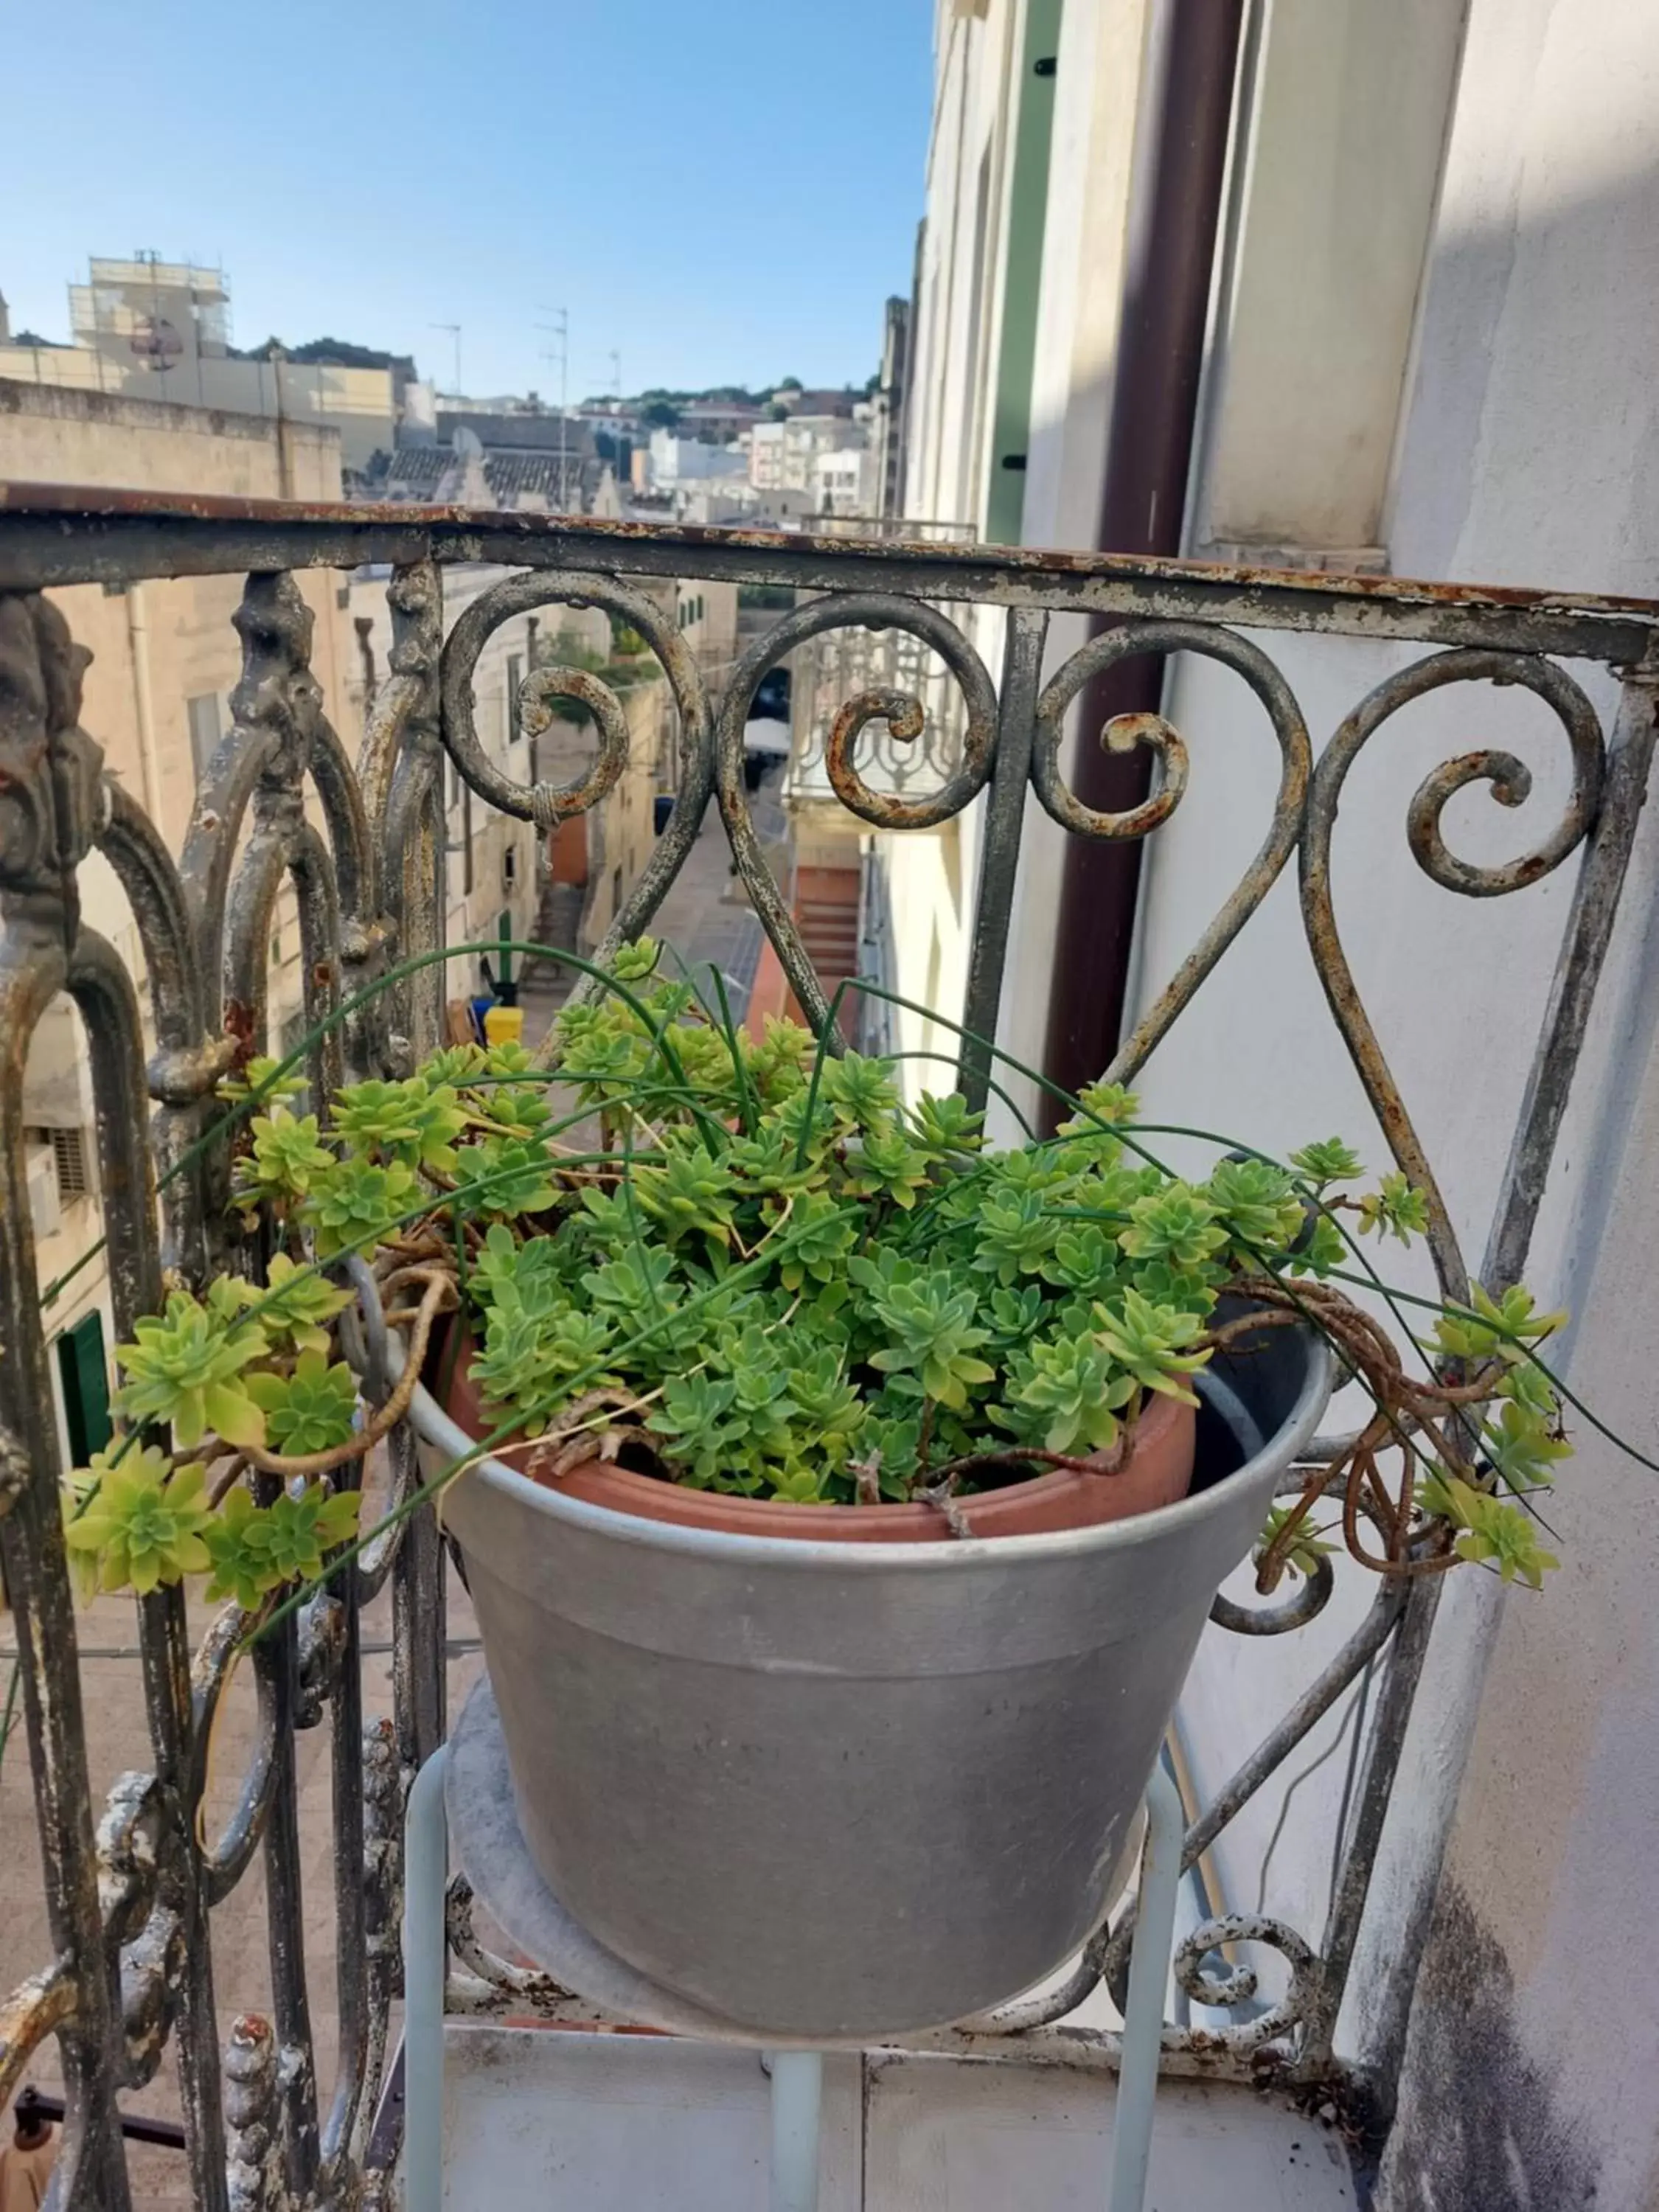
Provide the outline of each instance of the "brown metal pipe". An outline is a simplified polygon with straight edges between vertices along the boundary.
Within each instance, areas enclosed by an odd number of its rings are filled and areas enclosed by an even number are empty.
[[[1243,0],[1151,0],[1129,188],[1123,303],[1097,541],[1099,549],[1136,555],[1179,553],[1242,24]],[[1141,861],[1141,841],[1111,843],[1076,836],[1067,840],[1053,969],[1045,1064],[1049,1079],[1072,1091],[1097,1077],[1116,1051],[1123,1022]],[[1073,788],[1087,806],[1115,813],[1139,805],[1150,788],[1150,754],[1109,755],[1097,739],[1115,716],[1159,708],[1164,662],[1143,655],[1104,670],[1082,693]]]

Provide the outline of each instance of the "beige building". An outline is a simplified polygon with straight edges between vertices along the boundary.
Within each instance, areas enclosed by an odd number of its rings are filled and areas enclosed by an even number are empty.
[[[365,470],[376,453],[392,453],[401,422],[432,422],[432,392],[414,377],[412,361],[349,346],[318,344],[295,349],[301,357],[241,358],[229,349],[229,286],[222,270],[146,258],[128,260],[94,258],[86,283],[70,287],[72,343],[24,344],[0,338],[0,378],[274,419],[288,424],[331,428],[338,433],[342,468],[349,472]]]
[[[200,776],[234,722],[229,702],[240,674],[240,645],[232,623],[242,588],[235,576],[150,580],[117,591],[81,585],[55,593],[76,639],[92,652],[84,684],[83,725],[104,748],[106,768],[144,807],[176,855],[185,842]],[[0,380],[0,481],[329,501],[341,493],[341,438],[329,425],[233,414],[70,386]],[[30,1184],[42,1286],[64,1278],[101,1235],[90,1097],[77,1013],[65,997],[42,1022],[29,1061]],[[612,651],[609,619],[599,612],[553,607],[506,623],[485,641],[474,678],[477,728],[491,761],[516,783],[572,780],[592,750],[592,732],[556,722],[541,737],[527,737],[514,708],[523,678],[562,636],[599,659]],[[542,863],[534,828],[483,805],[447,767],[448,941],[470,944],[496,936],[503,912],[515,938],[536,935]],[[632,734],[629,769],[611,797],[577,827],[584,849],[582,944],[597,943],[615,910],[616,887],[635,881],[654,838],[653,803],[672,751],[674,721],[665,684],[643,676],[623,692]],[[311,659],[330,720],[355,758],[369,684],[387,670],[392,636],[383,571],[343,583],[331,573],[297,571],[295,582],[316,617]],[[94,1261],[53,1301],[47,1313],[66,1453],[83,1458],[88,1429],[95,1444],[112,1326],[105,1270]],[[722,680],[737,653],[736,586],[666,580],[653,587],[664,617],[679,629],[712,684]],[[291,892],[280,898],[270,950],[268,1042],[290,1049],[303,1025],[299,932]],[[112,940],[139,979],[144,965],[131,912],[113,874],[95,854],[82,872],[88,921]],[[445,573],[446,628],[505,571],[480,567]],[[452,971],[450,994],[464,997],[481,983],[477,956]]]
[[[738,655],[738,586],[732,582],[700,579],[687,582],[644,586],[668,613],[672,606],[673,619],[707,680],[717,688]]]
[[[864,445],[841,444],[814,454],[811,467],[811,483],[815,512],[838,516],[869,516],[877,513],[877,454]]]
[[[866,441],[863,427],[842,416],[799,414],[778,422],[757,422],[748,434],[750,483],[759,491],[787,491],[810,495],[815,491],[814,469],[818,455],[863,447]]]
[[[666,683],[658,675],[620,690],[629,737],[628,766],[601,805],[563,827],[566,854],[580,853],[584,890],[575,949],[586,957],[599,945],[650,857],[656,839],[655,800],[662,787],[665,750],[672,738]],[[565,740],[566,763],[547,771],[562,781],[569,781],[592,756],[591,725],[585,742],[574,732]]]
[[[74,636],[93,655],[84,678],[82,725],[104,749],[106,768],[144,807],[176,855],[187,835],[199,779],[232,724],[229,699],[240,675],[241,647],[232,622],[242,590],[234,576],[150,580],[121,588],[76,585],[53,592]],[[0,381],[0,481],[277,497],[337,498],[341,441],[331,427],[235,416],[72,387]],[[31,1136],[29,1182],[42,1287],[65,1274],[101,1235],[89,1085],[77,1013],[65,996],[47,1012],[30,1049],[26,1097]],[[46,1310],[65,1451],[78,1458],[99,1438],[97,1411],[111,1329],[106,1277],[100,1261],[88,1266]],[[348,616],[333,576],[301,570],[295,580],[315,618],[311,660],[330,720],[355,755],[361,727],[349,680],[356,659]],[[293,1042],[303,1018],[298,922],[291,891],[279,898],[270,949],[268,1041]],[[143,959],[130,909],[112,870],[94,854],[81,872],[87,920],[116,945],[143,990]]]

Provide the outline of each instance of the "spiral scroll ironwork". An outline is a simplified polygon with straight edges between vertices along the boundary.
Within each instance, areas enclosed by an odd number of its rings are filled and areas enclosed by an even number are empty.
[[[645,641],[667,678],[679,720],[678,789],[669,823],[595,953],[599,961],[647,927],[695,842],[714,780],[709,708],[701,673],[683,637],[644,591],[599,574],[567,574],[551,579],[534,573],[510,576],[479,596],[459,617],[444,648],[441,676],[443,745],[478,796],[508,813],[545,828],[595,805],[627,765],[627,719],[613,690],[584,672],[549,666],[525,681],[515,704],[531,708],[526,735],[555,696],[578,697],[598,714],[601,731],[600,759],[592,774],[568,787],[516,785],[489,762],[477,738],[472,711],[471,678],[486,636],[513,616],[554,603],[598,609],[630,625]],[[592,987],[585,977],[572,994],[580,1000]]]
[[[555,603],[579,609],[595,607],[631,626],[644,639],[665,670],[680,714],[688,766],[706,713],[702,677],[684,638],[645,592],[606,576],[572,574],[554,579],[527,573],[508,577],[479,595],[459,615],[444,647],[441,678],[444,744],[457,768],[479,797],[501,811],[547,829],[595,804],[627,763],[627,720],[615,691],[600,679],[582,670],[546,665],[525,678],[516,703],[527,734],[546,726],[551,700],[561,696],[579,700],[594,714],[601,730],[600,761],[592,775],[568,787],[516,784],[489,759],[477,732],[471,680],[487,636],[513,617]]]
[[[1091,641],[1071,657],[1044,688],[1037,704],[1031,769],[1033,786],[1053,819],[1074,833],[1110,840],[1144,838],[1173,814],[1185,792],[1189,769],[1186,743],[1162,715],[1115,716],[1102,733],[1102,743],[1119,751],[1146,744],[1163,765],[1163,784],[1142,805],[1115,816],[1084,806],[1064,781],[1059,763],[1066,714],[1072,702],[1095,675],[1121,660],[1143,654],[1187,652],[1218,661],[1240,675],[1262,703],[1280,749],[1280,780],[1267,834],[1244,876],[1110,1064],[1107,1077],[1115,1081],[1132,1080],[1271,888],[1297,846],[1311,769],[1311,744],[1299,706],[1282,674],[1259,647],[1231,632],[1191,622],[1152,621],[1127,623]]]
[[[1323,990],[1366,1094],[1398,1164],[1426,1200],[1430,1218],[1429,1243],[1443,1291],[1449,1298],[1468,1299],[1468,1275],[1443,1193],[1358,994],[1337,930],[1330,881],[1331,837],[1346,778],[1367,742],[1401,708],[1451,684],[1481,682],[1524,686],[1552,708],[1567,735],[1573,767],[1573,788],[1561,822],[1534,851],[1499,868],[1482,868],[1455,859],[1444,846],[1439,826],[1441,810],[1455,792],[1478,780],[1488,782],[1500,805],[1518,806],[1531,789],[1525,765],[1508,753],[1480,750],[1445,764],[1425,779],[1411,802],[1408,817],[1411,847],[1420,867],[1444,889],[1468,896],[1498,896],[1534,883],[1559,866],[1583,840],[1596,819],[1606,764],[1599,716],[1580,686],[1559,666],[1528,655],[1455,647],[1396,672],[1375,687],[1340,726],[1321,756],[1310,788],[1306,832],[1301,845],[1301,893],[1305,929]]]
[[[939,793],[917,799],[878,793],[858,774],[852,755],[860,733],[872,720],[882,720],[892,737],[908,743],[921,736],[926,708],[916,696],[885,687],[866,690],[842,706],[826,744],[826,768],[836,794],[851,812],[876,828],[897,830],[935,827],[963,811],[982,789],[991,772],[998,706],[994,685],[981,659],[957,628],[933,609],[887,593],[831,594],[799,605],[762,636],[734,669],[720,705],[714,738],[720,802],[735,861],[798,1003],[810,1024],[821,1033],[830,1021],[830,1008],[784,899],[761,854],[743,784],[744,734],[750,706],[763,678],[799,644],[830,630],[856,628],[904,630],[938,653],[960,689],[966,712],[960,759]]]
[[[1212,1603],[1209,1617],[1212,1624],[1235,1633],[1255,1637],[1287,1633],[1307,1625],[1326,1609],[1335,1589],[1335,1575],[1329,1559],[1319,1557],[1310,1573],[1298,1578],[1289,1595],[1275,1606],[1253,1607],[1242,1604],[1219,1592]]]
[[[1289,1986],[1281,1999],[1249,2021],[1205,2031],[1237,2053],[1254,2052],[1293,2035],[1311,2008],[1320,1963],[1311,1948],[1286,1923],[1261,1914],[1228,1914],[1205,1920],[1177,1946],[1172,1967],[1177,1984],[1194,2002],[1209,2008],[1234,2008],[1254,1998],[1258,1984],[1256,1972],[1248,1966],[1237,1966],[1223,1975],[1212,1972],[1206,1963],[1212,1954],[1226,1947],[1263,1943],[1279,1953],[1290,1968]]]

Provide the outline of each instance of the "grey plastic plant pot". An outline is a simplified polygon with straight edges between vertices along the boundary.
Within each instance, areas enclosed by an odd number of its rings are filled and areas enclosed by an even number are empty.
[[[739,1536],[647,1521],[560,1496],[487,1457],[445,1492],[443,1519],[461,1546],[504,1734],[520,1826],[531,1858],[561,1904],[600,1943],[652,1981],[757,2033],[787,2039],[881,2037],[948,2023],[1024,1993],[1073,1954],[1109,1910],[1124,1844],[1216,1589],[1260,1534],[1279,1477],[1312,1437],[1332,1387],[1324,1346],[1301,1329],[1276,1328],[1213,1363],[1191,1496],[1131,1519],[1065,1533],[886,1547]],[[411,1408],[429,1476],[474,1447],[422,1389]]]

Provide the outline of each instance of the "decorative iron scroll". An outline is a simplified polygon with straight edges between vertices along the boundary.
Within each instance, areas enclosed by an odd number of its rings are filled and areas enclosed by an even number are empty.
[[[1657,608],[1019,553],[422,514],[313,516],[278,507],[179,515],[141,497],[0,515],[0,1121],[6,1177],[0,1243],[0,1551],[12,1606],[53,1956],[0,2004],[0,2096],[55,2035],[68,2102],[58,2201],[76,2212],[128,2212],[116,2093],[147,2083],[174,2041],[195,2201],[206,2212],[288,2212],[379,2202],[394,2139],[374,2125],[390,2072],[389,2025],[398,1984],[403,1794],[445,1729],[443,1551],[429,1514],[410,1513],[252,1654],[258,1726],[231,1812],[216,1832],[201,1825],[208,1747],[247,1618],[231,1609],[192,1652],[177,1589],[137,1601],[150,1759],[94,1808],[58,1491],[57,1446],[24,1162],[23,1071],[30,1036],[57,993],[78,1003],[89,1041],[113,1308],[121,1333],[160,1299],[165,1267],[193,1283],[260,1261],[228,1207],[225,1151],[200,1146],[218,1081],[265,1044],[267,946],[278,891],[291,884],[301,918],[308,1027],[404,957],[439,945],[445,908],[445,755],[483,802],[544,829],[598,805],[627,765],[629,726],[614,691],[580,669],[536,668],[514,703],[527,733],[565,696],[590,708],[601,733],[593,770],[572,785],[515,784],[490,762],[474,729],[471,684],[484,641],[507,617],[551,604],[597,607],[632,626],[659,662],[678,714],[678,804],[605,945],[647,926],[716,797],[737,866],[802,1008],[822,1022],[826,1003],[754,830],[742,781],[744,724],[762,677],[799,646],[842,632],[904,641],[907,670],[937,653],[957,695],[933,793],[878,787],[868,763],[939,736],[915,675],[861,682],[826,726],[827,782],[860,823],[884,833],[939,826],[984,797],[987,814],[966,1019],[981,1030],[995,1021],[1027,789],[1071,834],[1121,839],[1156,833],[1203,766],[1162,716],[1109,727],[1105,742],[1149,746],[1162,771],[1152,799],[1120,817],[1082,808],[1060,765],[1067,712],[1097,669],[1127,653],[1197,653],[1237,672],[1265,709],[1280,763],[1259,851],[1115,1063],[1132,1075],[1168,1031],[1295,854],[1309,943],[1336,1023],[1397,1160],[1430,1194],[1434,1261],[1454,1294],[1468,1273],[1422,1144],[1361,1003],[1338,935],[1331,881],[1331,825],[1354,759],[1402,705],[1445,684],[1521,684],[1554,710],[1569,746],[1573,787],[1562,817],[1526,856],[1498,868],[1456,858],[1440,829],[1446,800],[1475,781],[1507,807],[1527,798],[1528,770],[1507,753],[1473,751],[1429,775],[1406,811],[1410,848],[1433,882],[1463,896],[1504,896],[1583,856],[1481,1279],[1512,1281],[1522,1263],[1607,945],[1652,757]],[[1190,2002],[1231,2021],[1165,2032],[1171,2069],[1315,2083],[1340,2071],[1331,2045],[1437,1596],[1432,1583],[1380,1587],[1365,1617],[1190,1826],[1185,1858],[1195,1863],[1363,1674],[1379,1682],[1327,1924],[1317,1942],[1260,1914],[1206,1921],[1182,1947],[1176,1976]],[[178,862],[81,726],[82,653],[41,585],[244,568],[234,726],[207,769]],[[392,650],[354,763],[323,712],[295,566],[349,568],[392,554]],[[333,2079],[317,2080],[303,1940],[295,1736],[327,1729],[335,1827],[331,1875],[338,2049]],[[1304,717],[1261,636],[1282,629],[1424,640],[1441,649],[1379,684],[1314,758]],[[810,592],[749,649],[717,700],[645,582],[708,575]],[[441,967],[369,1000],[317,1048],[309,1074],[319,1102],[342,1079],[405,1073],[441,1035]],[[208,1923],[261,1854],[270,1903],[271,2015],[217,2019]],[[1057,1989],[933,2042],[1043,2057],[1054,2023],[1124,1967],[1131,1917],[1122,1914]],[[481,1942],[463,1885],[450,1900],[456,2008],[584,2017],[580,2002]],[[146,1070],[135,981],[80,914],[76,871],[95,847],[116,872],[142,943],[155,1052]],[[393,1711],[364,1714],[359,1616],[389,1583],[393,1613]],[[1217,1606],[1224,1628],[1291,1634],[1322,1610],[1335,1582],[1328,1571],[1275,1606]],[[514,566],[442,635],[442,564],[483,557]],[[1125,617],[1042,680],[1048,614],[1079,610]],[[1000,684],[946,609],[978,600],[1011,611]],[[1599,659],[1626,672],[1611,738],[1564,658]],[[1285,1961],[1281,1994],[1252,2012],[1253,1974],[1219,1954],[1265,1944]],[[394,1431],[384,1476],[397,1503],[417,1480],[412,1440]],[[1115,2039],[1071,2029],[1066,2049],[1113,2063]],[[989,1069],[969,1052],[963,1074],[982,1097]]]

